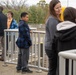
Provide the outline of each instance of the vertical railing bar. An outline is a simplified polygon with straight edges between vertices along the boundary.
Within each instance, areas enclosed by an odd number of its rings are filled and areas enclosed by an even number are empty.
[[[14,58],[17,58],[16,55],[16,42],[15,44],[16,40],[16,36],[17,32],[16,33],[14,32],[15,39],[14,40],[15,45],[13,46],[15,46],[14,50],[15,48],[14,53]],[[17,59],[14,60],[16,61]]]
[[[31,57],[32,45],[29,49],[29,59],[30,63],[29,63],[30,65],[32,60]],[[32,32],[30,33],[31,39],[32,41]]]
[[[32,60],[33,48],[33,33],[33,31],[31,37],[32,35],[31,40],[32,38],[32,47],[31,50],[32,48],[31,53],[31,63],[32,65]]]
[[[36,72],[41,72],[40,67],[41,67],[40,64],[40,32],[38,32],[38,71]]]
[[[15,62],[17,57],[16,56],[16,42],[15,44],[16,40],[16,33],[18,32],[14,32],[14,56],[15,60],[14,60]]]
[[[72,61],[73,60],[69,59],[69,75],[71,75],[72,71]]]
[[[64,58],[60,56],[59,59],[59,75],[65,75],[65,59]]]
[[[16,44],[16,56],[18,59],[18,53],[19,49]],[[18,33],[17,31],[16,33],[16,41],[17,39],[19,34]]]
[[[7,32],[5,30],[4,32],[4,64],[5,64],[7,59],[5,58],[7,58],[6,53],[6,46],[7,48],[6,39],[7,37],[6,36]]]
[[[36,64],[36,57],[37,45],[36,47],[37,43],[36,38],[36,32],[35,34],[35,56],[34,54],[35,60],[35,66]]]
[[[9,52],[10,52],[9,49],[10,46],[9,45],[10,36],[10,32],[8,30],[7,34],[7,38],[8,40],[6,44],[8,44],[8,49],[7,47],[8,51],[7,49],[7,54],[8,62],[10,60],[9,55],[10,55]]]
[[[73,75],[76,75],[76,60],[74,60],[73,63]]]
[[[13,62],[13,32],[11,32],[11,42],[10,40],[11,44],[11,62]]]
[[[45,60],[44,61],[45,57],[45,41],[44,43],[45,36],[43,39],[43,68],[45,64],[44,62]]]
[[[15,41],[14,43],[15,39],[15,35],[13,31],[12,33],[12,42],[13,40],[12,45],[12,58],[15,59],[11,61],[15,62],[13,61],[17,58],[14,57],[15,46],[14,48]]]
[[[32,53],[33,63],[34,61],[33,65],[35,65],[35,57],[34,59],[35,55],[35,33],[33,33],[33,48]]]

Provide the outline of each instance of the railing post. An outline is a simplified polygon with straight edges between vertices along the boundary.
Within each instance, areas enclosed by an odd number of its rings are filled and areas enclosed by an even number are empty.
[[[73,75],[76,75],[76,60],[74,60],[73,63]]]
[[[73,60],[69,59],[69,75],[73,74],[72,73],[72,61]]]
[[[39,73],[43,71],[39,68],[41,67],[40,64],[40,33],[38,33],[38,68],[37,72]]]
[[[6,38],[7,33],[8,32],[4,31],[4,49],[3,47],[4,51],[4,62],[3,66],[6,67],[7,66],[6,61],[6,40],[7,36]]]
[[[32,51],[31,51],[31,62],[29,66],[37,68],[37,71],[39,73],[42,72],[42,70],[46,70],[47,71],[47,68],[45,66],[42,66],[44,64],[44,60],[45,60],[45,51],[44,50],[45,48],[44,48],[44,44],[42,49],[43,50],[43,53],[42,54],[44,54],[41,56],[41,40],[44,41],[44,39],[42,40],[42,38],[45,38],[42,36],[43,33],[45,35],[45,31],[32,31],[31,37],[32,37],[32,41],[33,41]],[[13,52],[13,47],[15,42],[13,43],[13,41],[16,41],[17,39],[16,37],[18,37],[18,35],[15,34],[16,36],[15,36],[15,39],[13,39],[13,35],[10,34],[13,34],[13,33],[18,32],[18,29],[5,29],[5,32],[4,32],[4,66],[6,66],[6,64],[10,63],[10,64],[17,64],[17,59],[18,57],[17,57],[17,53],[19,52],[17,50],[18,50],[17,46],[15,45],[15,48],[16,50],[15,53]],[[35,63],[33,64],[33,62],[32,59],[34,59],[34,61]],[[8,43],[8,50],[7,50],[7,43]],[[10,50],[12,51],[10,52]],[[9,43],[9,42],[11,42]],[[12,45],[10,46],[10,45]],[[12,53],[10,54],[10,53]],[[34,53],[36,53],[34,54]],[[42,58],[42,57],[44,57]],[[43,62],[43,64],[42,63]],[[36,35],[35,35],[36,34]],[[35,46],[35,47],[34,47]],[[10,49],[9,48],[10,48]],[[12,54],[13,53],[13,54]],[[43,60],[43,61],[42,61]]]
[[[65,59],[63,57],[59,56],[59,75],[65,75]]]

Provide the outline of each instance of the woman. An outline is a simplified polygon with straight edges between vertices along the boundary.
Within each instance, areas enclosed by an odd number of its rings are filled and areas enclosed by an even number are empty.
[[[68,50],[76,49],[76,9],[72,7],[67,7],[64,11],[64,15],[63,13],[64,18],[64,22],[58,24],[57,27],[57,32],[55,36],[54,43],[56,44],[53,45],[55,49],[55,46],[57,51],[58,49],[58,52]],[[68,75],[68,60],[65,62],[67,62],[66,67],[66,75]],[[71,75],[73,75],[72,73]]]
[[[13,19],[14,14],[13,13],[12,11],[8,11],[7,14],[7,29],[17,29],[18,27],[18,25],[15,19]],[[10,37],[11,34],[8,36],[7,34],[7,41],[6,39],[7,47],[6,49],[8,49],[6,50],[10,52],[9,49],[10,51],[10,47],[8,45],[9,42],[8,42],[8,37],[9,37],[9,41],[11,40],[11,35]],[[15,43],[14,45],[15,41],[15,33],[13,31],[12,35],[13,33],[13,45],[14,47],[12,48],[15,48]],[[10,42],[10,43],[11,43],[12,42]]]
[[[8,11],[7,16],[7,29],[14,29],[18,28],[18,27],[17,23],[15,19],[13,19],[13,12],[12,11]]]
[[[45,50],[48,57],[49,63],[49,68],[48,75],[56,75],[57,61],[57,52],[52,49],[52,44],[55,32],[56,32],[56,27],[57,25],[60,21],[61,5],[61,4],[59,0],[52,0],[50,3],[49,7],[50,11],[50,15],[46,23],[46,29],[45,42]]]

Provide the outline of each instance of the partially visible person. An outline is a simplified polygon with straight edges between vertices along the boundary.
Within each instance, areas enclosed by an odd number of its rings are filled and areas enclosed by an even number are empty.
[[[29,18],[29,16],[27,12],[22,12],[21,15],[21,19],[19,23],[19,36],[16,42],[16,43],[19,48],[18,60],[17,65],[17,69],[16,67],[18,73],[21,69],[22,73],[31,73],[33,72],[29,69],[28,65],[29,55],[29,49],[32,44],[30,36],[30,29],[27,22],[28,22]]]
[[[8,11],[7,14],[7,29],[17,29],[18,27],[18,25],[16,21],[13,17],[14,15],[12,11]],[[7,41],[6,39],[7,49],[6,47],[7,51],[11,52],[9,51],[11,50],[7,50],[9,49],[8,42],[9,44],[8,39],[9,36],[9,42],[11,40],[11,36],[10,35],[8,36],[7,34]],[[15,36],[13,36],[13,39],[14,39],[13,42],[13,46],[14,46],[13,49],[15,49],[15,43],[14,45],[15,42]],[[13,35],[15,34],[13,31]]]
[[[4,7],[0,6],[0,41],[2,53],[0,60],[3,61],[4,61],[4,29],[7,29],[7,17],[1,12],[3,12],[3,8]]]
[[[52,0],[50,3],[49,7],[50,13],[50,15],[46,23],[46,29],[45,42],[45,50],[48,57],[49,63],[49,68],[48,75],[56,75],[57,65],[57,51],[56,51],[52,49],[52,45],[54,37],[55,31],[56,33],[56,28],[57,24],[61,22],[60,18],[61,10],[61,2],[58,0]]]
[[[62,7],[61,13],[60,16],[61,21],[64,21],[63,14],[66,7]]]
[[[57,27],[57,31],[55,35],[53,47],[55,50],[55,47],[58,52],[63,51],[76,49],[76,9],[72,7],[68,7],[66,8],[65,9],[63,14],[64,20],[63,22],[58,24]],[[68,65],[68,63],[69,65],[68,60],[66,60],[66,74],[64,75],[69,75],[68,72],[69,68]],[[73,75],[72,73],[71,75]]]
[[[12,11],[8,11],[7,14],[7,29],[14,29],[18,28],[18,25],[15,19],[13,19],[14,14],[13,13]]]

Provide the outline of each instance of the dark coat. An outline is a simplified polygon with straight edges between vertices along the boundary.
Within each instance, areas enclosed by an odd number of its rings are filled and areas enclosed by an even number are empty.
[[[4,36],[4,29],[7,29],[7,18],[1,11],[0,14],[0,36]]]
[[[28,49],[32,44],[30,36],[30,30],[28,25],[25,21],[21,20],[19,23],[19,36],[16,42],[17,46],[20,48],[24,49]]]
[[[53,50],[59,51],[57,52],[64,51],[74,49],[76,49],[76,25],[75,27],[65,30],[57,31],[54,38],[53,43],[53,47],[52,45]]]

